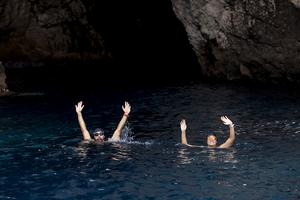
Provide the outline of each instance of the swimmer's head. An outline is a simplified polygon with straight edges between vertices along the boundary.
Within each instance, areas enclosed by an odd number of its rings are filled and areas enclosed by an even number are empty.
[[[97,141],[104,141],[105,137],[103,129],[99,128],[98,128],[94,130],[93,133],[94,139]]]
[[[213,147],[217,145],[217,137],[214,135],[212,134],[207,137],[207,142],[208,146],[209,146]]]

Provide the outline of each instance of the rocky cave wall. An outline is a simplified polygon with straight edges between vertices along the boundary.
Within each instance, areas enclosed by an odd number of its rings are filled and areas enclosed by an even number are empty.
[[[98,32],[90,24],[87,17],[88,9],[84,1],[78,0],[53,0],[49,1],[27,0],[0,0],[0,60],[3,63],[0,76],[1,78],[0,91],[7,91],[7,85],[11,88],[15,89],[19,88],[22,90],[25,86],[27,82],[31,82],[29,85],[41,86],[49,80],[54,83],[63,78],[59,77],[60,72],[56,72],[58,68],[68,62],[72,63],[90,61],[98,61],[110,59],[110,54],[106,49],[102,35]],[[64,82],[73,70],[70,69],[69,73],[64,75]],[[49,70],[49,65],[54,68]],[[58,65],[55,70],[54,65]]]
[[[101,59],[107,55],[102,37],[94,29],[88,22],[87,17],[87,9],[81,0],[53,0],[49,1],[27,0],[0,0],[0,59],[3,61],[12,60],[16,61],[20,60],[25,61],[29,61],[62,60]]]
[[[68,84],[73,87],[90,82],[90,86],[104,79],[115,82],[124,77],[124,70],[126,70],[127,81],[141,81],[148,80],[153,82],[153,77],[164,80],[179,77],[183,79],[200,76],[199,65],[196,57],[187,39],[184,27],[176,17],[172,9],[171,0],[154,0],[150,2],[135,0],[129,2],[114,0],[51,0],[47,1],[29,0],[14,0],[8,1],[0,0],[0,59],[6,68],[8,87],[24,90],[27,84],[29,88],[38,86],[38,89],[45,87],[62,87]],[[174,70],[174,65],[185,66],[184,74]]]
[[[8,1],[0,0],[0,59],[6,68],[44,67],[45,63],[62,62],[59,67],[66,61],[77,62],[110,60],[114,57],[118,57],[121,65],[134,65],[138,66],[139,77],[144,77],[152,73],[150,77],[160,75],[169,79],[174,67],[178,64],[185,67],[185,74],[180,76],[205,76],[211,78],[231,80],[256,80],[270,82],[290,81],[295,83],[300,81],[300,0],[209,0],[173,0],[155,1],[148,3],[137,1],[126,2],[86,0],[54,0],[43,2],[36,0],[12,0]],[[51,71],[55,72],[50,75],[55,76],[61,72],[53,70],[51,63],[44,75]],[[2,80],[1,88],[6,88],[4,73]],[[116,72],[115,66],[110,65],[111,71]],[[73,71],[66,70],[65,77]],[[86,71],[91,69],[84,65]],[[23,77],[22,71],[18,79]],[[38,81],[44,81],[42,76]],[[84,69],[79,65],[78,70]],[[186,41],[186,34],[190,44]],[[78,77],[82,76],[79,70]],[[162,70],[167,71],[163,75]],[[63,83],[65,78],[61,77]]]
[[[209,77],[213,77],[230,80],[249,79],[270,82],[300,82],[300,0],[196,0],[172,0],[174,12],[185,27],[190,42],[201,66],[203,75]]]

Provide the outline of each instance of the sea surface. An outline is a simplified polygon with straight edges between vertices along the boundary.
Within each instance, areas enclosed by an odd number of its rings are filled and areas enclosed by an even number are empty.
[[[126,199],[190,199],[211,200],[244,199],[291,200],[300,199],[300,90],[287,87],[250,86],[196,83],[186,83],[140,87],[105,88],[85,93],[72,94],[64,93],[40,95],[22,95],[0,99],[0,199],[40,200],[57,199],[69,200]],[[121,106],[127,100],[132,107],[122,143],[91,144],[82,143],[82,136],[78,124],[74,105],[81,100],[85,103],[83,113],[88,129],[104,128],[107,138],[111,136],[123,114]],[[220,117],[224,115],[228,116],[235,125],[237,137],[235,145],[229,149],[207,149],[206,138],[208,134],[215,133],[220,144],[225,141],[229,133],[228,127],[222,124]],[[204,146],[201,148],[192,148],[180,145],[180,119],[186,119],[188,127],[187,133],[188,143]]]

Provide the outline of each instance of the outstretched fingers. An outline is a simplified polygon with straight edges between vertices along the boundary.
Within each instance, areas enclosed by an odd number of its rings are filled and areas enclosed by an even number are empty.
[[[123,113],[129,114],[131,110],[131,106],[130,105],[126,100],[123,106],[122,104],[122,110],[125,112]]]
[[[75,105],[76,112],[81,112],[83,110],[84,106],[82,101],[81,101],[76,104],[78,105]]]
[[[187,127],[186,122],[183,118],[180,123],[181,130],[184,131],[188,128]]]
[[[233,124],[231,120],[226,116],[222,116],[221,118],[222,122],[226,125],[232,125]]]

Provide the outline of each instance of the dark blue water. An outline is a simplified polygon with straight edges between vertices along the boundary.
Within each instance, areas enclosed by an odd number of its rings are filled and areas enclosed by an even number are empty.
[[[300,199],[300,93],[296,90],[284,88],[252,88],[240,86],[207,85],[203,84],[187,84],[148,88],[107,89],[93,93],[76,95],[34,96],[8,98],[0,99],[0,199],[32,199],[36,200],[51,199],[200,199],[206,200],[225,199]],[[90,130],[101,126],[110,136],[122,115],[121,106],[126,99],[132,104],[132,111],[129,120],[130,135],[134,138],[132,142],[99,145],[93,144],[80,144],[82,137],[77,122],[74,106],[78,100],[83,100],[85,104],[84,115],[87,125]],[[205,145],[207,133],[216,133],[220,142],[224,142],[229,132],[219,119],[221,115],[226,115],[235,123],[237,138],[235,146],[227,150],[216,150],[204,148],[187,148],[179,144],[180,134],[179,122],[183,117],[188,121],[188,141],[192,144]]]

